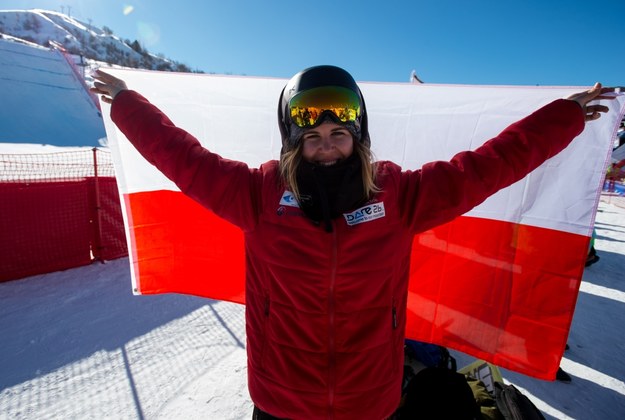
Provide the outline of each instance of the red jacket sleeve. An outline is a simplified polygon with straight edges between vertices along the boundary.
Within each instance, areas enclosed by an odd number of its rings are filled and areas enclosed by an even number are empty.
[[[449,221],[465,213],[481,203],[490,196],[524,177],[548,159],[562,151],[584,129],[584,119],[581,107],[574,101],[559,99],[547,105],[508,127],[496,137],[488,141],[476,150],[458,153],[449,162],[439,161],[426,164],[419,170],[403,172],[400,182],[400,207],[403,211],[406,222],[417,233]]]
[[[245,163],[226,159],[205,149],[196,138],[184,130],[175,126],[166,115],[137,92],[127,90],[119,93],[114,99],[111,110],[111,119],[146,160],[147,160],[179,187],[182,192],[223,218],[246,230],[252,229],[256,220],[256,201],[255,174],[258,170],[249,168]]]

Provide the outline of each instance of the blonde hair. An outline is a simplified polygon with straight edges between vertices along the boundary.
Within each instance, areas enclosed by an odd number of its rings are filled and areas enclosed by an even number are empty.
[[[286,187],[293,193],[298,202],[300,201],[300,192],[297,183],[297,169],[302,159],[302,142],[300,141],[297,146],[283,153],[280,158],[279,164],[279,168],[281,175]],[[372,198],[374,194],[379,192],[380,190],[376,184],[376,165],[374,161],[374,157],[369,147],[366,146],[359,142],[354,141],[354,153],[357,154],[361,161],[363,187],[366,200]]]

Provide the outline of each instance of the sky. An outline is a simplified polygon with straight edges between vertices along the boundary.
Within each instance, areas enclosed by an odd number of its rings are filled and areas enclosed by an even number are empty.
[[[83,22],[107,27],[122,39],[137,40],[152,53],[164,55],[193,69],[211,73],[287,78],[304,68],[320,64],[333,64],[346,68],[358,81],[404,82],[409,80],[412,69],[426,83],[461,84],[590,86],[598,81],[607,86],[625,85],[625,0],[580,1],[576,0],[537,0],[517,1],[499,0],[453,1],[355,0],[310,2],[221,0],[176,0],[129,0],[125,2],[106,0],[3,0],[0,6],[2,10],[39,8],[67,13]]]

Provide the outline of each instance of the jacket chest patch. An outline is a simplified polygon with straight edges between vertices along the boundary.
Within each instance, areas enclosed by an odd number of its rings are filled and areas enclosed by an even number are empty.
[[[378,202],[360,208],[350,213],[343,214],[344,217],[348,225],[351,226],[375,220],[380,218],[385,217],[385,211],[384,202]]]
[[[299,205],[293,193],[289,191],[284,191],[279,203],[282,206],[286,206],[299,208]]]
[[[384,202],[377,202],[362,207],[349,213],[344,213],[343,216],[345,219],[348,226],[352,226],[385,217],[385,211]],[[277,216],[304,216],[300,209],[296,212],[293,210],[288,210],[289,206],[291,208],[301,209],[293,193],[287,190],[285,190],[280,199],[277,211]]]

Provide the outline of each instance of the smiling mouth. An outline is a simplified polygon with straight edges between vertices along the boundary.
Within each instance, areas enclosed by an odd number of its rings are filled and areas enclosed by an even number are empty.
[[[337,160],[327,161],[317,161],[316,163],[317,165],[327,167],[332,166],[338,163],[339,162],[338,158]]]

